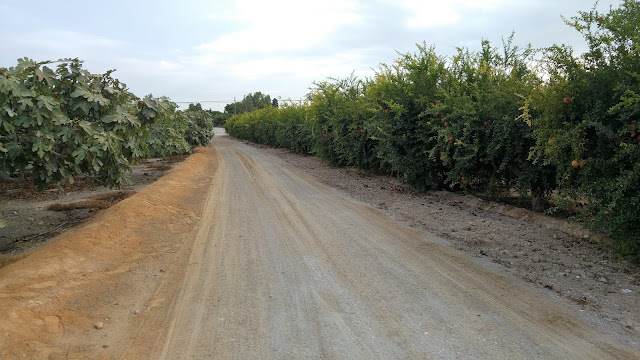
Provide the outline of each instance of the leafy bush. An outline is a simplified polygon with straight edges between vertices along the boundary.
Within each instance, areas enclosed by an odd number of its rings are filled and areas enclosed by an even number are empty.
[[[193,146],[199,146],[197,145],[205,146],[209,144],[213,136],[213,118],[209,113],[203,110],[196,111],[185,111],[177,113],[177,117],[186,124],[185,139],[187,143]]]
[[[211,137],[212,122],[209,117],[196,114],[187,116],[184,122],[173,123],[175,104],[165,98],[159,99],[148,96],[141,99],[129,92],[124,84],[111,76],[113,70],[103,74],[92,74],[82,68],[82,62],[77,59],[63,59],[56,62],[48,61],[38,62],[25,58],[18,60],[18,66],[0,69],[0,175],[5,178],[20,177],[31,175],[40,188],[61,181],[73,181],[74,176],[82,174],[95,177],[98,181],[110,186],[120,186],[128,182],[131,164],[147,157],[151,148],[156,153],[161,141],[167,141],[167,151],[189,151],[177,136],[183,133],[188,144],[207,144]],[[50,68],[50,64],[57,64],[54,70]]]
[[[233,136],[268,145],[288,148],[301,153],[310,153],[313,142],[313,133],[310,112],[308,105],[294,105],[286,105],[280,108],[270,107],[234,116],[228,120],[225,127],[229,134]]]
[[[627,0],[620,7],[602,15],[594,9],[567,20],[567,24],[581,32],[589,45],[589,52],[576,58],[568,46],[556,45],[537,52],[528,47],[523,49],[512,45],[513,35],[504,41],[500,51],[485,40],[477,53],[462,48],[450,59],[443,58],[423,43],[415,53],[403,53],[392,65],[381,64],[374,78],[362,80],[353,77],[316,82],[309,97],[310,105],[300,109],[266,109],[231,118],[227,127],[231,135],[270,145],[286,147],[304,153],[314,153],[335,164],[374,169],[391,174],[419,189],[442,187],[457,191],[471,190],[495,196],[515,189],[521,195],[531,195],[533,209],[544,211],[544,197],[554,196],[557,200],[556,207],[584,206],[583,218],[588,224],[613,236],[620,254],[637,258],[640,254],[640,233],[636,230],[640,219],[640,77],[640,2]]]
[[[422,190],[443,184],[445,169],[439,161],[430,156],[429,151],[435,147],[438,141],[446,138],[439,138],[436,122],[440,123],[438,108],[444,97],[442,85],[447,75],[446,60],[436,54],[434,47],[428,48],[424,45],[418,45],[417,53],[405,53],[392,65],[381,64],[375,78],[369,82],[367,97],[375,108],[377,117],[375,138],[379,140],[376,153],[380,168],[393,174],[402,180]]]
[[[156,120],[148,127],[149,135],[147,141],[149,148],[149,155],[152,157],[163,157],[188,153],[191,151],[191,147],[185,138],[188,126],[184,118],[176,112],[177,104],[171,102],[166,98],[161,99],[167,103],[164,111],[158,114]]]
[[[111,76],[111,71],[101,75],[92,74],[82,68],[81,61],[74,59],[61,60],[54,71],[45,65],[53,62],[35,62],[26,58],[19,60],[17,67],[0,69],[0,113],[1,117],[0,136],[0,150],[4,153],[0,169],[4,177],[23,176],[27,167],[31,168],[37,183],[41,186],[62,180],[72,180],[73,175],[82,173],[93,175],[99,180],[112,185],[121,185],[126,179],[130,163],[146,156],[146,145],[142,140],[144,136],[144,126],[155,118],[159,105],[157,101],[151,98],[140,100],[126,90],[125,86]]]
[[[327,159],[334,164],[364,167],[364,168],[373,167],[377,163],[370,135],[376,121],[375,110],[364,96],[367,84],[352,76],[346,79],[320,82],[314,83],[315,87],[311,95],[311,104],[310,108],[313,121],[313,137],[315,142],[311,148],[312,152]]]
[[[571,49],[565,46],[554,46],[546,49],[545,66],[547,79],[531,99],[531,119],[537,140],[532,154],[538,163],[556,168],[560,193],[585,205],[584,219],[599,229],[611,234],[617,241],[620,254],[638,256],[640,252],[640,236],[637,225],[640,221],[640,131],[638,123],[640,112],[640,2],[626,1],[617,9],[612,9],[606,14],[599,13],[594,9],[567,20],[567,24],[581,32],[590,49],[580,57],[574,57]]]

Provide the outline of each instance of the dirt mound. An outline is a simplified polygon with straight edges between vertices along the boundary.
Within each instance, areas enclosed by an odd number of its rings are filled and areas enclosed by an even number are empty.
[[[47,242],[51,238],[79,224],[96,215],[99,211],[107,208],[157,180],[176,164],[185,159],[184,155],[158,159],[149,159],[132,167],[132,183],[118,191],[97,185],[91,177],[77,177],[73,184],[61,184],[39,192],[31,180],[13,181],[0,180],[0,218],[8,224],[5,228],[0,229],[0,265],[8,259],[21,258],[24,253],[31,251]]]
[[[184,257],[190,252],[194,225],[201,215],[206,192],[217,165],[215,150],[211,148],[199,150],[161,179],[99,214],[92,221],[65,233],[27,256],[0,269],[0,308],[4,309],[0,322],[0,359],[27,358],[65,359],[70,358],[111,358],[110,353],[126,354],[135,342],[147,343],[146,337],[154,338],[160,333],[156,323],[171,315],[165,308],[165,302],[175,297],[176,283],[182,280]],[[145,358],[144,353],[131,355],[130,358]],[[168,289],[158,289],[160,283],[168,285]],[[102,329],[98,330],[95,323],[102,323]]]
[[[106,209],[136,193],[132,191],[119,191],[111,193],[103,194],[90,197],[86,200],[68,203],[55,203],[48,206],[46,210],[57,211],[67,211],[81,209]],[[166,170],[171,169],[168,166]]]
[[[100,187],[93,178],[85,177],[77,177],[73,183],[64,183],[57,185],[53,185],[41,192],[34,183],[32,179],[27,178],[19,181],[14,181],[0,180],[0,198],[7,200],[15,200],[19,199],[26,200],[46,200],[57,199],[61,197],[66,193],[82,191],[91,191]]]

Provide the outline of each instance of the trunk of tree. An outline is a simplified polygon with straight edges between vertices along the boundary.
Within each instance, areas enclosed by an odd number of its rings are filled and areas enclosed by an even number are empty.
[[[543,197],[541,193],[533,193],[532,196],[532,209],[537,212],[542,212],[545,210]]]

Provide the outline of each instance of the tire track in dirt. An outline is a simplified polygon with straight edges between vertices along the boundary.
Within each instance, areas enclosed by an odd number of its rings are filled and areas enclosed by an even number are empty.
[[[619,342],[612,334],[596,332],[564,306],[554,302],[520,280],[497,271],[496,267],[459,253],[433,235],[403,226],[378,210],[325,185],[275,157],[224,136],[216,136],[213,148],[199,151],[153,185],[105,211],[89,223],[66,234],[31,255],[0,270],[0,305],[6,316],[0,318],[0,358],[101,359],[126,358],[144,359],[243,358],[578,358],[640,358],[640,350]],[[98,321],[105,323],[101,331],[92,326]]]
[[[184,278],[184,265],[192,252],[194,233],[202,220],[207,195],[220,158],[213,147],[206,149],[202,148],[159,180],[127,199],[102,212],[89,222],[63,234],[19,261],[0,269],[0,307],[3,311],[0,321],[0,359],[107,359],[128,357],[138,359],[151,358],[157,343],[164,341],[167,325],[173,317],[175,300]],[[104,324],[100,331],[93,326],[99,322]]]
[[[184,287],[172,336],[167,338],[161,358],[174,359],[205,358],[425,358],[626,358],[639,356],[638,350],[616,342],[611,335],[596,332],[565,308],[518,280],[453,250],[431,235],[402,226],[377,210],[354,200],[300,172],[278,159],[225,137],[218,137],[216,143],[224,163],[217,180],[219,211],[205,240],[202,260],[189,269],[186,284],[201,284],[197,292],[192,292],[193,285]]]

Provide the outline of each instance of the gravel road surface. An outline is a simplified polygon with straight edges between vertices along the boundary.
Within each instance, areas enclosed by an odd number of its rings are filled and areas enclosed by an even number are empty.
[[[161,356],[168,359],[213,358],[342,358],[368,359],[413,358],[476,358],[499,359],[530,358],[609,358],[639,355],[590,329],[568,311],[519,281],[452,250],[436,237],[404,227],[372,207],[359,203],[299,172],[280,160],[228,138],[220,137],[215,141],[222,160],[215,179],[203,226],[198,234],[172,324]]]
[[[578,312],[485,259],[465,254],[431,232],[410,228],[378,209],[325,184],[274,155],[219,134],[210,148],[200,149],[153,184],[99,214],[88,223],[63,234],[31,254],[0,269],[0,359],[433,359],[640,359],[638,347],[614,332],[596,330]]]

